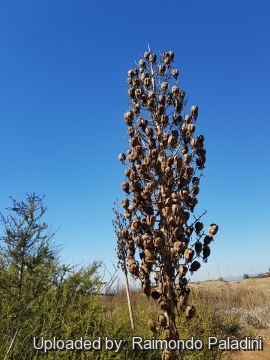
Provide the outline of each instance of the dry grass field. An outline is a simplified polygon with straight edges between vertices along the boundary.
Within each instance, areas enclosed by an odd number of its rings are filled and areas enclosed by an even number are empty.
[[[182,338],[186,339],[191,337],[205,339],[209,336],[215,336],[220,339],[228,337],[240,340],[244,337],[249,335],[252,340],[260,336],[263,338],[263,351],[231,351],[216,355],[208,353],[203,354],[187,353],[183,359],[202,359],[247,360],[255,359],[270,360],[270,274],[265,274],[269,276],[261,278],[254,278],[237,281],[208,281],[193,283],[189,283],[189,287],[192,289],[191,294],[190,303],[195,304],[197,311],[195,318],[190,321],[189,326],[180,316],[178,319],[178,327]],[[155,301],[152,299],[147,300],[144,295],[135,291],[131,292],[133,306],[135,315],[135,323],[138,333],[146,330],[146,322],[149,316],[155,318],[160,311]],[[126,295],[124,290],[116,291],[115,296],[110,297],[105,300],[107,309],[111,312],[115,314],[115,323],[118,316],[118,309],[121,314],[126,307]],[[151,333],[148,334],[146,337],[150,337]]]
[[[260,360],[270,360],[270,276],[259,278],[252,278],[239,281],[233,281],[229,282],[223,281],[207,281],[191,284],[189,286],[198,291],[198,293],[208,297],[211,302],[216,302],[217,307],[221,309],[220,311],[229,315],[230,319],[227,325],[229,333],[231,328],[233,334],[235,327],[235,337],[239,333],[243,336],[247,335],[253,338],[260,336],[262,337],[264,346],[263,351],[234,351],[226,354],[225,358],[229,360],[238,359],[247,360],[251,359]]]

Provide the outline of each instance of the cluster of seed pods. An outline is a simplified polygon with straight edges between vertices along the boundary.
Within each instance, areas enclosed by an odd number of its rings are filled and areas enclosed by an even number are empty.
[[[197,271],[201,266],[199,258],[206,262],[210,254],[210,244],[219,227],[215,224],[209,225],[208,234],[203,232],[204,225],[199,219],[191,221],[190,216],[198,202],[200,176],[196,176],[196,172],[203,170],[206,159],[203,135],[195,136],[195,125],[198,115],[198,106],[192,106],[189,113],[185,114],[186,102],[185,93],[179,86],[178,78],[179,72],[173,65],[174,53],[170,51],[164,53],[157,62],[157,55],[147,52],[135,68],[128,71],[128,91],[130,107],[124,114],[124,119],[127,126],[128,140],[128,151],[119,155],[119,159],[126,167],[125,173],[126,179],[121,186],[126,195],[121,201],[126,221],[119,235],[122,240],[118,245],[118,256],[132,276],[140,279],[144,293],[158,301],[162,313],[157,321],[149,319],[148,326],[150,330],[162,329],[164,339],[173,339],[177,336],[174,324],[174,308],[178,306],[185,311],[188,319],[195,315],[195,308],[188,303],[189,293],[187,274]],[[173,355],[163,353],[167,360],[173,359]]]

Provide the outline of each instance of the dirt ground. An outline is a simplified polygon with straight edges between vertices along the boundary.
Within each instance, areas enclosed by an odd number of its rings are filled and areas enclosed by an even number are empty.
[[[250,289],[256,287],[257,290],[261,290],[270,296],[270,276],[262,278],[253,278],[244,280],[227,282],[223,281],[207,281],[190,284],[193,287],[197,288],[198,290],[206,288],[211,288],[216,287],[217,289],[221,289],[224,287],[234,290],[238,287],[241,289],[241,287],[250,288]],[[263,340],[263,351],[232,351],[225,354],[225,359],[230,360],[270,360],[270,328],[268,329],[258,329],[258,335],[256,336],[261,336]]]

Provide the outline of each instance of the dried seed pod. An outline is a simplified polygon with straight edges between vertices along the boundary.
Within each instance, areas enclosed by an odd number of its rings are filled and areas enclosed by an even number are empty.
[[[166,144],[168,140],[170,135],[168,133],[164,133],[162,137],[163,143]]]
[[[193,211],[198,202],[198,200],[194,197],[190,196],[188,201],[188,205],[192,211]]]
[[[155,253],[150,251],[149,249],[145,249],[144,253],[145,255],[145,262],[155,262]]]
[[[119,154],[118,159],[123,163],[124,163],[126,159],[126,155],[124,153],[120,153],[122,154]]]
[[[129,126],[127,130],[127,132],[130,136],[134,136],[135,132],[135,128],[133,126]]]
[[[165,70],[166,72],[166,68],[163,64],[158,66],[158,71],[162,74],[164,74]]]
[[[127,209],[124,213],[124,216],[128,219],[130,219],[132,217],[132,213],[130,213]]]
[[[131,147],[135,147],[135,146],[139,145],[139,141],[137,137],[133,137],[128,141]]]
[[[146,220],[147,225],[149,226],[153,226],[155,222],[155,216],[151,215],[147,215]]]
[[[129,204],[129,199],[125,198],[121,200],[122,207],[126,209],[128,208]]]
[[[179,241],[181,241],[186,244],[188,243],[184,240],[187,240],[185,238],[185,234],[180,234],[176,236],[176,239]],[[183,231],[182,225],[181,227],[182,229],[181,230]],[[184,248],[186,245],[183,244]]]
[[[130,186],[130,188],[133,192],[138,191],[138,192],[141,191],[141,187],[140,180],[138,179],[131,181]]]
[[[187,153],[184,155],[184,163],[185,165],[189,165],[191,163],[192,159],[192,155]]]
[[[195,129],[195,125],[193,124],[188,124],[187,127],[187,131],[190,136],[194,133]]]
[[[191,114],[187,114],[186,116],[185,114],[184,120],[186,123],[190,123],[190,122],[192,119],[192,115]]]
[[[125,176],[129,178],[129,177],[131,173],[131,168],[127,169],[126,169],[124,173],[125,173]]]
[[[181,157],[179,156],[174,156],[174,164],[177,169],[180,169],[182,166],[183,161]]]
[[[186,201],[189,199],[189,194],[188,190],[182,190],[179,192],[180,198],[181,200],[185,202]]]
[[[172,204],[172,214],[173,216],[177,216],[180,215],[181,209],[179,205],[178,204],[174,204],[173,206]]]
[[[196,164],[198,168],[198,169],[202,170],[204,167],[204,165],[206,161],[206,159],[201,158],[197,158],[196,160]]]
[[[151,128],[146,128],[145,131],[146,136],[151,137],[153,136],[153,129]]]
[[[199,135],[197,138],[198,142],[202,143],[200,144],[203,145],[204,140],[204,136],[203,135]]]
[[[134,242],[135,240],[135,242],[138,247],[142,247],[143,246],[143,242],[144,242],[141,236],[139,234],[137,237],[136,235]]]
[[[130,235],[127,229],[122,229],[124,230],[121,230],[120,234],[122,238],[127,239],[131,238],[130,237]]]
[[[203,223],[198,221],[199,222],[196,222],[195,226],[195,230],[197,235],[200,233],[204,226],[204,224]]]
[[[149,60],[150,53],[149,52],[145,52],[144,54],[144,58],[147,60]]]
[[[163,105],[165,105],[165,96],[164,95],[160,95],[159,98],[159,103]]]
[[[141,59],[139,62],[139,66],[144,69],[146,68],[146,63],[144,59]]]
[[[135,249],[133,240],[130,239],[126,241],[126,246],[128,250],[133,250],[134,252],[134,248]]]
[[[133,77],[135,74],[133,69],[130,69],[128,72],[128,76],[131,77]]]
[[[149,297],[151,293],[151,287],[149,282],[145,282],[144,284],[143,282],[142,288],[143,292]]]
[[[159,305],[162,311],[163,310],[168,310],[169,308],[169,304],[168,300],[164,297],[162,296],[159,300]]]
[[[151,193],[148,189],[144,189],[142,193],[141,194],[143,199],[146,200],[150,198],[151,197]],[[148,225],[150,226],[150,220],[148,217],[147,224]]]
[[[128,95],[132,98],[136,97],[135,96],[135,89],[136,88],[132,87],[128,90]]]
[[[183,278],[179,278],[179,284],[180,288],[182,288],[186,286],[188,282],[188,281],[184,276]]]
[[[210,235],[216,235],[216,232],[217,234],[219,228],[218,225],[214,224],[210,224],[209,228],[208,230]]]
[[[195,244],[195,250],[197,254],[197,255],[201,253],[203,246],[201,242],[199,241],[198,240]]]
[[[180,91],[180,95],[179,93],[181,99],[184,99],[185,95],[185,91]]]
[[[146,88],[147,88],[151,85],[151,81],[150,78],[145,78],[143,82]]]
[[[176,80],[179,75],[179,71],[177,69],[173,69],[171,73],[174,78],[175,78]]]
[[[127,259],[131,259],[134,260],[135,250],[128,250],[127,255]]]
[[[183,120],[181,115],[176,115],[172,117],[172,122],[173,124],[177,124],[181,123],[182,119]]]
[[[162,327],[166,327],[167,325],[167,320],[164,314],[160,314],[159,316],[158,314],[158,324]]]
[[[168,83],[166,82],[164,82],[160,85],[161,91],[166,92],[168,89]]]
[[[203,248],[203,259],[206,263],[207,261],[207,259],[210,255],[211,251],[208,245],[205,245]]]
[[[186,261],[187,262],[191,262],[193,258],[194,254],[194,250],[187,248],[184,253],[184,257]]]
[[[198,116],[198,106],[194,106],[194,104],[191,108],[192,117],[196,120]]]
[[[169,51],[168,54],[170,57],[172,62],[174,59],[174,52],[173,51]]]
[[[187,175],[188,176],[192,176],[194,172],[194,168],[191,166],[187,166],[185,167],[185,171]]]
[[[185,276],[188,270],[188,267],[185,265],[181,264],[180,266],[179,264],[178,271],[178,275],[180,278]]]
[[[173,148],[177,145],[177,141],[178,141],[176,136],[175,136],[171,134],[168,139],[168,146],[169,148]]]
[[[200,180],[201,179],[197,177],[193,177],[192,180],[193,185],[196,186],[199,184]]]
[[[193,261],[190,267],[191,274],[195,271],[197,271],[201,266],[201,264],[197,261]]]
[[[191,236],[194,230],[195,229],[191,226],[188,226],[185,231],[186,234],[189,238]]]
[[[155,300],[158,300],[162,295],[162,294],[159,290],[159,288],[155,288],[157,289],[152,289],[151,293],[151,297]]]
[[[143,106],[145,106],[147,103],[147,96],[144,94],[142,94],[141,98],[140,96],[140,101]]]
[[[173,176],[173,172],[171,168],[170,167],[166,167],[165,170],[165,174],[168,178]]]
[[[150,318],[149,320],[148,318],[147,325],[148,329],[154,333],[156,333],[157,330],[156,329],[157,326],[156,321]]]
[[[174,266],[172,265],[167,265],[166,268],[166,274],[171,280],[174,276]]]
[[[154,64],[156,62],[156,58],[157,58],[155,54],[150,54],[149,57],[149,61]]]
[[[142,226],[141,222],[139,218],[135,218],[132,223],[132,225],[133,231],[138,232],[141,230]]]
[[[156,93],[154,91],[150,91],[148,94],[148,99],[153,100],[157,99],[156,98]]]
[[[204,245],[206,246],[210,244],[214,239],[213,236],[208,236],[207,234],[204,238]]]
[[[183,307],[187,305],[189,297],[189,293],[182,292],[184,293],[181,293],[178,299],[179,305]]]
[[[156,237],[154,240],[154,247],[158,249],[160,249],[162,247],[163,243],[162,238],[160,237]]]
[[[173,96],[178,96],[179,94],[179,90],[178,85],[177,87],[176,85],[172,87],[172,92]]]
[[[136,206],[133,204],[132,204],[128,207],[128,211],[132,213],[136,211]]]
[[[166,218],[170,216],[171,214],[171,208],[167,206],[168,207],[164,207],[161,212],[162,212],[162,216],[164,216]]]
[[[132,111],[128,111],[124,113],[124,115],[125,121],[127,125],[131,125],[133,120],[134,114]]]
[[[150,236],[146,235],[145,237],[143,234],[142,238],[144,239],[143,245],[145,249],[153,250],[154,248],[153,240]]]
[[[129,183],[127,182],[123,182],[121,185],[122,189],[127,193],[129,193]]]
[[[188,124],[184,123],[181,128],[182,132],[184,136],[187,134],[188,128]]]
[[[169,56],[166,56],[163,58],[164,64],[169,65],[171,61],[171,60]]]
[[[152,111],[150,110],[154,111],[156,107],[156,103],[155,99],[151,99],[147,100],[147,105],[149,110]]]
[[[199,188],[200,187],[196,186],[192,188],[191,193],[192,196],[197,196],[199,193]]]
[[[178,100],[180,99],[175,98],[173,102],[174,108],[175,111],[177,112],[181,112],[182,108],[183,108],[183,104],[182,101]]]
[[[168,116],[164,114],[162,114],[160,118],[160,120],[163,126],[166,126],[168,124],[168,120],[169,120]]]
[[[188,305],[186,309],[186,314],[185,312],[186,317],[188,320],[192,319],[195,315],[196,314],[196,310],[194,306],[192,305]]]
[[[186,249],[186,243],[181,241],[178,241],[178,240],[173,243],[173,252],[179,255],[184,253]]]
[[[194,152],[197,148],[198,146],[198,140],[193,138],[190,140],[190,144],[193,149]]]
[[[183,146],[181,150],[182,154],[185,154],[183,155],[188,154],[188,146],[186,145],[184,146]]]
[[[135,96],[139,98],[142,96],[143,92],[141,88],[137,88],[136,90],[135,88]],[[137,114],[138,116],[140,109],[140,105],[138,104],[136,104],[137,106],[133,108],[133,110],[136,116]]]
[[[164,114],[165,110],[165,109],[164,105],[160,104],[159,106],[158,104],[157,113],[159,115],[160,115]]]
[[[128,271],[133,275],[137,277],[138,275],[139,268],[139,264],[135,261],[134,263],[133,261],[133,264],[129,266],[127,266]]]

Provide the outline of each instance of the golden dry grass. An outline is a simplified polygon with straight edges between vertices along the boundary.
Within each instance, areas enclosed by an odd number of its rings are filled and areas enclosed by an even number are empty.
[[[229,282],[223,281],[207,281],[190,284],[191,288],[200,294],[207,297],[210,303],[212,303],[221,314],[230,316],[231,324],[228,322],[227,326],[238,327],[240,337],[241,336],[249,335],[254,336],[262,336],[263,340],[264,348],[263,352],[255,351],[247,351],[231,352],[227,354],[227,359],[240,359],[247,360],[251,359],[260,360],[270,360],[270,276],[259,278],[252,278],[239,281],[233,281]]]

